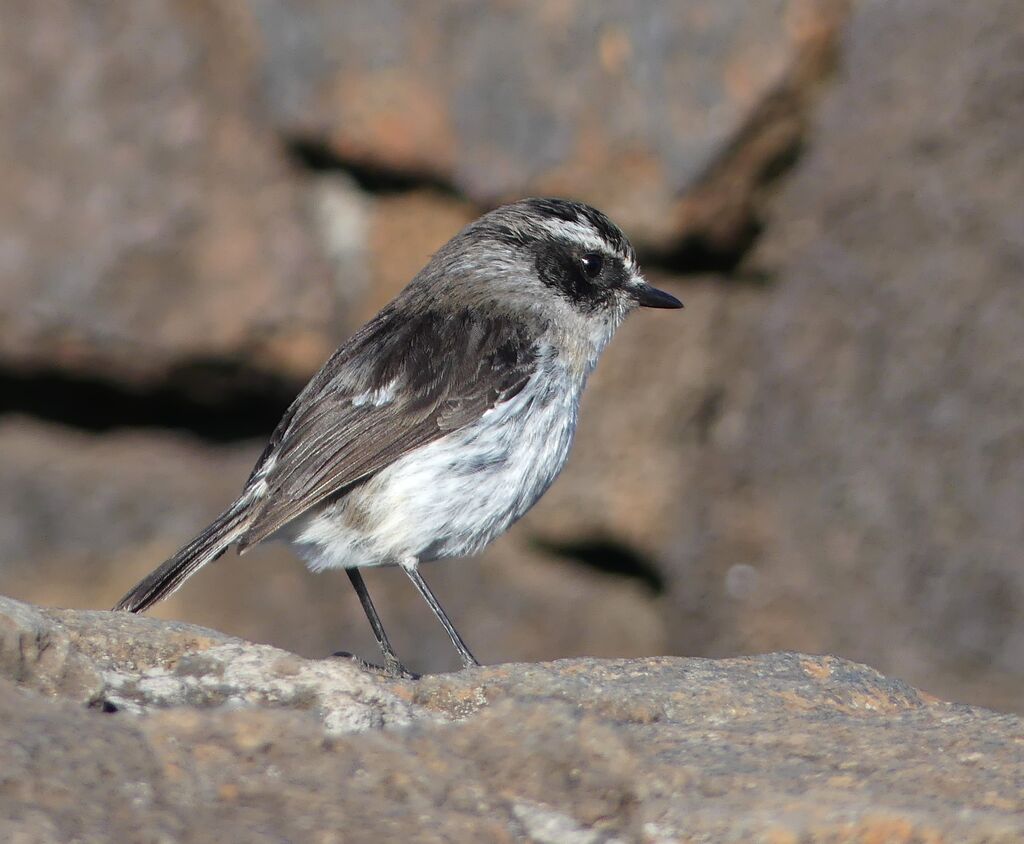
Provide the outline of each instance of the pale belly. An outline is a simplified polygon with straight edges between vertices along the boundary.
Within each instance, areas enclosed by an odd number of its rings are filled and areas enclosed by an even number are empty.
[[[312,569],[389,565],[414,558],[423,561],[476,553],[526,512],[546,490],[566,462],[572,440],[582,385],[566,381],[546,380],[546,389],[531,382],[516,398],[484,415],[479,421],[406,455],[340,500],[296,520],[285,534]]]

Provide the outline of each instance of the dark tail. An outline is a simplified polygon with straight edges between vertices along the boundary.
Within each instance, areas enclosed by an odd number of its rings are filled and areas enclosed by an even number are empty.
[[[126,594],[113,609],[117,611],[141,612],[174,592],[192,575],[205,565],[217,559],[245,530],[250,510],[246,505],[237,502],[220,516],[199,535],[146,577]]]

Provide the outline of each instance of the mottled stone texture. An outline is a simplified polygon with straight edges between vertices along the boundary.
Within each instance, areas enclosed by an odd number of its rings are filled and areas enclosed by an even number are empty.
[[[0,832],[6,840],[37,841],[382,841],[751,841],[1011,842],[1024,835],[1022,791],[1024,727],[1018,717],[940,702],[864,666],[838,659],[786,653],[721,661],[697,659],[571,660],[535,665],[504,665],[413,681],[393,681],[363,671],[347,660],[308,661],[273,648],[245,643],[205,629],[105,613],[44,610],[0,598]],[[44,640],[56,655],[45,657],[25,643]]]
[[[252,0],[253,10],[265,56],[264,94],[273,121],[291,134],[323,137],[339,157],[365,164],[431,174],[481,203],[535,193],[570,193],[600,205],[643,242],[667,245],[677,236],[679,194],[700,182],[775,96],[798,97],[793,88],[815,73],[829,47],[846,4],[824,0],[766,0],[760,3],[655,0],[627,3],[575,0],[553,3],[455,3],[437,0],[400,7],[365,4]]]
[[[865,2],[858,6],[845,39],[841,68],[819,111],[805,157],[773,206],[772,219],[752,259],[769,282],[760,295],[736,298],[708,377],[714,399],[707,444],[690,469],[694,481],[677,512],[677,539],[664,547],[678,606],[672,640],[707,654],[776,647],[843,653],[959,699],[975,699],[981,682],[992,705],[1020,709],[1024,700],[1024,383],[1024,165],[1024,8],[1018,3]]]
[[[235,357],[244,349],[251,365],[289,368],[311,344],[321,353],[324,332],[335,328],[335,301],[327,265],[311,235],[302,191],[252,107],[253,77],[259,71],[238,10],[229,5],[158,2],[85,4],[63,0],[45,4],[6,4],[0,35],[0,157],[4,189],[0,194],[0,355],[8,365],[95,371],[134,381],[156,377],[197,359]]]
[[[455,228],[484,204],[533,193],[567,193],[602,205],[640,240],[667,248],[693,230],[712,225],[693,203],[680,208],[681,192],[703,182],[779,90],[798,109],[800,87],[832,44],[844,4],[835,0],[777,0],[756,4],[694,0],[686,2],[514,4],[432,2],[407,5],[259,0],[229,4],[178,0],[84,4],[61,0],[7,9],[0,37],[0,158],[5,189],[0,196],[0,359],[23,366],[98,371],[133,381],[165,377],[192,361],[227,360],[301,377],[329,352],[342,332],[356,328],[369,282],[385,277],[403,253],[401,284],[454,228],[427,217],[415,226],[432,234],[426,239],[390,237],[402,209],[351,196],[351,184],[310,184],[286,149],[296,143],[321,166],[366,170],[446,185],[476,205],[454,215]],[[794,143],[793,132],[783,132],[743,163],[744,176],[699,202],[745,208],[759,167]]]

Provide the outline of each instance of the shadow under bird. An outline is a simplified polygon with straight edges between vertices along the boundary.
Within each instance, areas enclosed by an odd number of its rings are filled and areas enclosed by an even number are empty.
[[[287,540],[314,570],[344,567],[361,601],[390,673],[409,676],[392,648],[358,569],[399,564],[435,614],[467,667],[478,664],[418,570],[421,562],[477,553],[524,514],[548,488],[566,462],[577,421],[580,396],[600,354],[625,316],[636,307],[682,308],[678,299],[649,285],[639,271],[635,252],[619,228],[599,211],[581,203],[557,199],[526,199],[486,213],[446,243],[401,293],[334,353],[288,408],[256,464],[239,498],[198,536],[133,588],[114,609],[139,612],[172,593],[188,578],[234,545],[240,552],[269,537]]]

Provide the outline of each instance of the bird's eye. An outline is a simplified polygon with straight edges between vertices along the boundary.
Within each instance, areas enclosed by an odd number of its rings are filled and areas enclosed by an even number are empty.
[[[583,272],[589,279],[595,279],[602,271],[604,261],[603,256],[597,253],[587,253],[581,257],[580,262]]]

